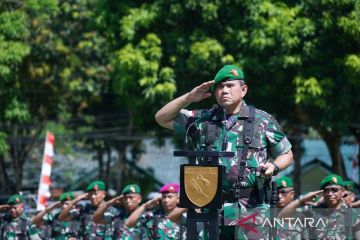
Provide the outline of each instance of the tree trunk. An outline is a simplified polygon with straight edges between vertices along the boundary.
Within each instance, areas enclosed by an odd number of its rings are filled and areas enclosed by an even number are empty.
[[[98,148],[97,151],[98,158],[97,156],[99,168],[98,171],[98,178],[102,180],[104,179],[104,166],[103,161],[104,163],[103,158],[103,152],[101,148]]]
[[[301,142],[300,139],[293,139],[292,143],[292,147],[294,164],[294,175],[293,173],[294,187],[296,196],[300,195],[301,191],[301,153],[300,146]]]
[[[9,191],[11,188],[7,173],[6,172],[4,158],[1,154],[0,159],[0,182],[1,180],[0,188],[0,192],[6,193],[10,193]]]
[[[119,144],[119,156],[118,160],[119,172],[117,177],[117,181],[116,190],[118,194],[122,191],[121,190],[123,183],[124,176],[125,170],[125,158],[126,142]]]
[[[308,130],[301,124],[293,124],[292,127],[292,131],[290,135],[289,136],[289,141],[290,141],[292,145],[293,159],[294,169],[293,176],[294,188],[296,196],[300,195],[301,191],[301,158],[303,153],[301,149],[301,144],[303,140],[303,137],[304,133]]]
[[[322,135],[324,140],[327,146],[328,147],[332,162],[332,168],[333,172],[339,175],[343,178],[346,179],[347,177],[345,167],[341,153],[340,149],[341,141],[341,135],[337,133],[331,133],[327,132],[323,134]]]
[[[107,154],[107,159],[105,173],[105,180],[106,186],[109,186],[110,178],[110,170],[112,158],[111,153],[111,149],[110,145],[106,148]]]
[[[124,175],[126,168],[126,158],[125,153],[128,142],[129,141],[119,142],[119,159],[118,157],[119,172],[117,180],[117,184],[116,187],[117,193],[120,193],[123,183]],[[133,114],[132,110],[129,110],[129,122],[126,135],[129,137],[133,136],[132,135],[134,123],[133,122]]]

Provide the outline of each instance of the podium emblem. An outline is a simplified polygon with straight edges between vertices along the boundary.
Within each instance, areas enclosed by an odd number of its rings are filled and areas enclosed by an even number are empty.
[[[184,186],[187,197],[192,203],[200,208],[208,204],[213,200],[216,195],[218,188],[218,167],[202,166],[184,166]]]

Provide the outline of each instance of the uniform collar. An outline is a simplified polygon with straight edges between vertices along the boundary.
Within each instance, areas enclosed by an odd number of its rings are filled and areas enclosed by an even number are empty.
[[[237,115],[238,119],[247,118],[249,117],[249,108],[245,101],[246,100],[242,100],[240,111],[236,114],[233,115]],[[222,107],[221,109],[213,118],[213,120],[224,120],[226,119],[226,115],[224,110]]]

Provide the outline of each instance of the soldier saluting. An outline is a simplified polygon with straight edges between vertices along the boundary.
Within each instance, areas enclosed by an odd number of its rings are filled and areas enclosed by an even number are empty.
[[[68,206],[63,210],[59,216],[60,221],[67,221],[70,216],[71,220],[79,221],[80,223],[82,234],[82,238],[86,240],[89,239],[97,239],[101,240],[110,238],[112,234],[112,223],[101,224],[97,224],[92,221],[93,215],[99,206],[104,203],[104,199],[106,195],[105,186],[104,182],[100,181],[95,181],[90,183],[86,189],[87,192],[78,196],[73,200],[69,202]],[[90,199],[90,203],[88,203],[84,206],[79,208],[73,209],[74,206],[82,200],[87,200],[85,199]],[[116,210],[112,207],[107,210],[112,211],[116,214]]]
[[[107,222],[113,222],[113,239],[142,240],[146,234],[146,230],[140,224],[140,222],[137,223],[135,227],[126,227],[125,222],[130,215],[139,207],[142,200],[141,191],[140,187],[136,184],[129,184],[122,189],[121,195],[110,200],[101,205],[96,211],[93,217],[93,221],[96,223],[100,223],[104,224]],[[116,205],[120,205],[121,207],[118,213],[115,215],[105,211],[110,207]]]
[[[75,198],[74,194],[70,192],[66,192],[61,194],[58,201],[52,204],[41,211],[32,218],[32,221],[36,226],[41,227],[49,228],[49,235],[44,237],[57,240],[64,239],[71,240],[80,239],[80,223],[77,221],[72,221],[70,215],[66,221],[60,221],[59,218],[61,211],[53,215],[52,212],[56,207],[60,206],[60,209],[63,210],[69,205],[70,201],[74,200]]]
[[[130,227],[140,226],[147,230],[146,234],[143,239],[172,239],[177,240],[182,238],[185,232],[185,227],[180,223],[181,219],[182,212],[180,211],[178,212],[179,216],[172,215],[172,221],[167,217],[172,213],[178,209],[177,205],[179,201],[179,185],[175,183],[169,183],[161,187],[159,191],[161,193],[161,197],[155,198],[148,201],[135,210],[124,223]],[[155,208],[160,205],[157,209]]]
[[[173,129],[178,133],[186,134],[194,132],[193,137],[194,144],[198,150],[229,151],[236,153],[234,158],[221,157],[219,161],[225,168],[225,178],[223,184],[224,189],[225,205],[224,219],[225,225],[232,225],[224,237],[228,239],[234,238],[235,225],[246,209],[260,207],[264,209],[269,206],[265,201],[263,192],[265,180],[258,176],[258,169],[261,165],[265,171],[263,176],[270,177],[276,174],[290,165],[293,157],[290,143],[273,116],[263,111],[247,105],[244,100],[248,87],[245,82],[244,73],[239,67],[232,65],[227,65],[220,69],[213,80],[205,82],[194,88],[189,92],[169,102],[157,112],[155,118],[158,124],[166,128]],[[208,98],[214,94],[220,109],[209,114],[207,110],[190,110],[183,109],[190,104]],[[196,131],[191,131],[191,124],[196,126]],[[244,238],[240,228],[238,237]],[[261,237],[266,237],[267,233],[263,233]],[[262,225],[259,220],[256,225]],[[212,141],[208,141],[210,137]],[[252,236],[258,238],[260,236]]]
[[[24,200],[22,196],[18,194],[11,195],[7,203],[8,214],[2,219],[2,223],[0,225],[0,239],[9,240],[24,240],[28,239],[35,240],[41,239],[38,234],[36,227],[29,218],[25,215],[24,208]]]

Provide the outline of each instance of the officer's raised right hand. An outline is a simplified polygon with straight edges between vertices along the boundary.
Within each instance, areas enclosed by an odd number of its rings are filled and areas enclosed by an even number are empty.
[[[77,196],[74,200],[74,202],[77,202],[84,199],[88,199],[89,197],[89,193],[87,192],[82,194],[81,194]]]
[[[208,98],[212,96],[212,93],[209,93],[209,90],[214,83],[214,80],[213,80],[202,83],[201,85],[200,85],[192,89],[188,94],[187,98],[188,102],[198,102],[204,99]]]
[[[0,205],[0,212],[5,211],[6,211],[11,207],[8,205]]]
[[[160,200],[161,202],[161,197],[157,197],[157,198],[152,199],[148,201],[145,203],[144,204],[144,208],[147,210],[155,208],[158,204],[159,206]]]
[[[307,194],[300,197],[299,198],[300,204],[303,205],[312,205],[315,201],[315,200],[318,195],[319,194],[323,192],[323,190],[317,190],[319,191],[315,191],[307,193]]]

